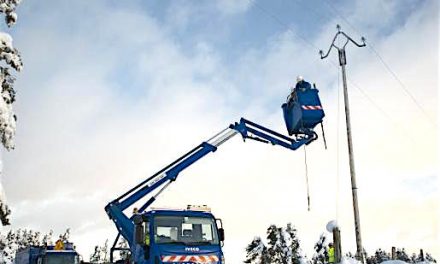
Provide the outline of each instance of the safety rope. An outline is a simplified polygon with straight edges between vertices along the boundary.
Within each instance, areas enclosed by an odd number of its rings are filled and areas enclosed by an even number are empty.
[[[310,197],[309,182],[308,173],[307,156],[306,145],[304,145],[304,152],[305,170],[306,185],[307,189],[307,195],[308,211],[310,211],[311,206]]]
[[[321,124],[321,128],[323,140],[325,149],[327,150],[327,144],[324,130],[323,121],[321,121],[320,126]]]

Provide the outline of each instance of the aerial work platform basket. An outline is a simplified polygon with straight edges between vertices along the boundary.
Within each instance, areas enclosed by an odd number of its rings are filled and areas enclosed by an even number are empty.
[[[318,93],[319,93],[315,86],[312,87],[307,81],[300,81],[292,91],[287,98],[287,102],[282,105],[283,113],[285,122],[289,135],[292,135],[302,133],[308,130],[312,130],[317,124],[321,123],[325,115],[322,106]]]

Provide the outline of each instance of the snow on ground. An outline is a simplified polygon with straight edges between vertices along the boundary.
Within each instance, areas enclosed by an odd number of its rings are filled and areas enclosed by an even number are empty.
[[[343,257],[341,263],[342,264],[361,264],[361,262],[353,258],[345,257]],[[395,264],[397,264],[396,262]]]
[[[361,262],[353,258],[345,257],[343,257],[341,263],[342,264],[361,264]],[[387,261],[382,262],[379,264],[409,264],[409,263],[404,261],[398,260],[389,260]],[[424,261],[422,262],[418,262],[415,264],[434,264],[434,262]]]

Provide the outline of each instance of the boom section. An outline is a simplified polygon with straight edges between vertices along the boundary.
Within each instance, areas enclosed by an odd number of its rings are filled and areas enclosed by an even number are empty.
[[[230,128],[235,130],[239,132],[242,136],[244,140],[247,138],[274,145],[278,145],[286,148],[291,150],[295,150],[303,145],[307,145],[318,138],[314,130],[308,129],[303,130],[300,134],[296,134],[295,137],[289,137],[267,128],[263,126],[248,120],[241,118],[240,121],[230,125]]]
[[[125,193],[108,204],[105,209],[108,215],[114,222],[120,233],[130,244],[133,238],[134,226],[133,221],[123,211],[148,195],[152,196],[138,210],[139,214],[151,205],[156,199],[172,182],[176,180],[180,172],[181,172],[208,154],[216,151],[218,147],[239,133],[242,136],[243,140],[250,139],[265,143],[269,143],[273,145],[278,145],[291,150],[295,150],[303,145],[308,144],[315,140],[317,137],[316,133],[311,130],[306,130],[301,134],[295,135],[295,137],[289,137],[269,129],[265,127],[245,119],[241,117],[240,121],[230,125],[206,141],[202,143],[161,170]]]

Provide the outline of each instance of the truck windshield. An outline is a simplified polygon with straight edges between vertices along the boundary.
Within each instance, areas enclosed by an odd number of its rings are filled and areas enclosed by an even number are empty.
[[[156,244],[172,244],[195,245],[218,245],[219,241],[216,227],[214,219],[205,217],[175,216],[155,216],[154,221],[154,240]]]
[[[47,255],[44,262],[42,263],[49,264],[75,264],[79,263],[78,259],[76,256],[72,255],[55,255],[49,254],[51,255]]]

